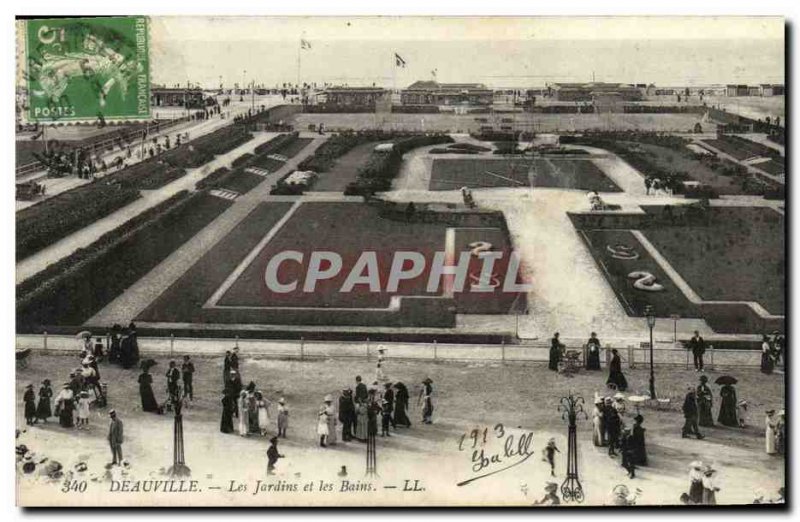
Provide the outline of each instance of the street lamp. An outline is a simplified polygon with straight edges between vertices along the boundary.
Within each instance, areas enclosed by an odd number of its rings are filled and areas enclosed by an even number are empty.
[[[560,403],[557,409],[562,415],[562,419],[568,422],[568,449],[567,454],[568,458],[567,471],[567,476],[561,486],[562,496],[565,502],[575,501],[581,503],[584,499],[584,494],[582,485],[579,479],[577,452],[577,437],[576,433],[578,416],[583,416],[584,420],[589,419],[583,408],[584,401],[583,397],[574,396],[571,391],[569,395],[560,399]]]
[[[656,322],[656,318],[651,305],[647,305],[645,308],[645,313],[647,325],[649,329],[650,339],[650,369],[649,390],[651,399],[656,399],[654,372],[654,353],[653,330]]]

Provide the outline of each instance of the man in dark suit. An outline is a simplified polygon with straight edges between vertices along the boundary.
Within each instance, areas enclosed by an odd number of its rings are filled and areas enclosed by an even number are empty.
[[[362,381],[361,376],[356,376],[355,401],[356,402],[367,402],[368,392],[367,387]]]
[[[180,375],[180,371],[177,369],[175,361],[169,361],[169,367],[166,373],[167,383],[167,388],[170,399],[173,404],[178,403],[180,396],[179,385]]]
[[[702,439],[705,437],[699,432],[698,423],[698,410],[696,401],[695,388],[690,386],[687,391],[683,406],[683,413],[685,418],[685,422],[682,431],[682,438],[687,438],[691,435],[695,435],[697,439]]]
[[[112,454],[112,464],[121,465],[123,458],[122,454],[123,432],[123,422],[116,416],[116,411],[112,409],[109,414],[111,420],[110,422],[108,438]]]
[[[694,361],[695,371],[704,371],[703,359],[703,355],[705,351],[705,346],[703,338],[700,336],[698,331],[694,331],[694,335],[689,342],[689,347],[692,352]]]

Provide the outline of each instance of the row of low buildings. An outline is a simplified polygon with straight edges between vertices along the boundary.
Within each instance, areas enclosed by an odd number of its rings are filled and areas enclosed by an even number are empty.
[[[732,97],[743,96],[774,96],[785,95],[785,88],[783,84],[761,84],[753,86],[754,85],[738,84],[728,84],[726,87],[725,94]]]

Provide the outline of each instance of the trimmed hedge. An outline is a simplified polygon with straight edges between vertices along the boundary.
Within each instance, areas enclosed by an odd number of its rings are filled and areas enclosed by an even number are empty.
[[[66,236],[112,213],[137,199],[140,195],[136,187],[118,183],[109,183],[103,180],[99,180],[63,193],[16,213],[16,261],[21,260],[54,243]]]
[[[246,153],[233,160],[231,164],[234,169],[238,167],[247,165],[255,156],[250,153]]]
[[[344,191],[344,195],[356,195],[369,196],[375,193],[389,190],[393,179],[397,176],[402,160],[403,154],[415,148],[446,143],[452,143],[453,139],[449,135],[443,134],[433,134],[431,135],[418,135],[396,139],[392,152],[373,152],[367,162],[359,169],[356,181],[348,184]]]
[[[35,331],[41,325],[58,324],[81,324],[147,273],[231,205],[231,201],[198,192],[190,195],[184,191],[140,216],[110,232],[85,249],[77,251],[32,282],[24,282],[17,288],[17,331]]]
[[[291,132],[293,133],[281,134],[256,147],[254,153],[259,156],[276,153],[285,146],[295,141],[298,138],[299,132]]]
[[[218,187],[220,182],[226,178],[232,171],[226,167],[221,167],[196,183],[194,187],[198,190],[210,189]]]

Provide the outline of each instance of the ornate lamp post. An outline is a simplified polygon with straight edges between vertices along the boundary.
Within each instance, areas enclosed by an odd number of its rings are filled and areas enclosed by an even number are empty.
[[[653,330],[656,323],[656,318],[653,311],[652,306],[648,305],[645,308],[645,313],[647,325],[649,328],[650,371],[649,384],[649,391],[651,399],[656,399],[654,371],[654,353]]]
[[[562,419],[568,422],[568,448],[567,455],[568,459],[567,468],[567,476],[561,486],[562,499],[566,502],[583,502],[584,498],[583,489],[579,479],[577,456],[577,447],[576,424],[578,415],[583,415],[584,419],[589,419],[583,408],[584,400],[581,396],[576,397],[570,392],[569,396],[560,398],[561,403],[558,407],[558,411],[562,413]]]
[[[368,402],[368,413],[366,455],[366,476],[377,476],[377,457],[376,448],[377,420],[376,403],[373,395]]]
[[[184,443],[182,417],[182,401],[180,397],[180,390],[177,395],[178,400],[174,403],[174,435],[173,458],[173,465],[168,469],[168,474],[172,476],[189,476],[191,472],[190,468],[185,464],[184,453]]]

